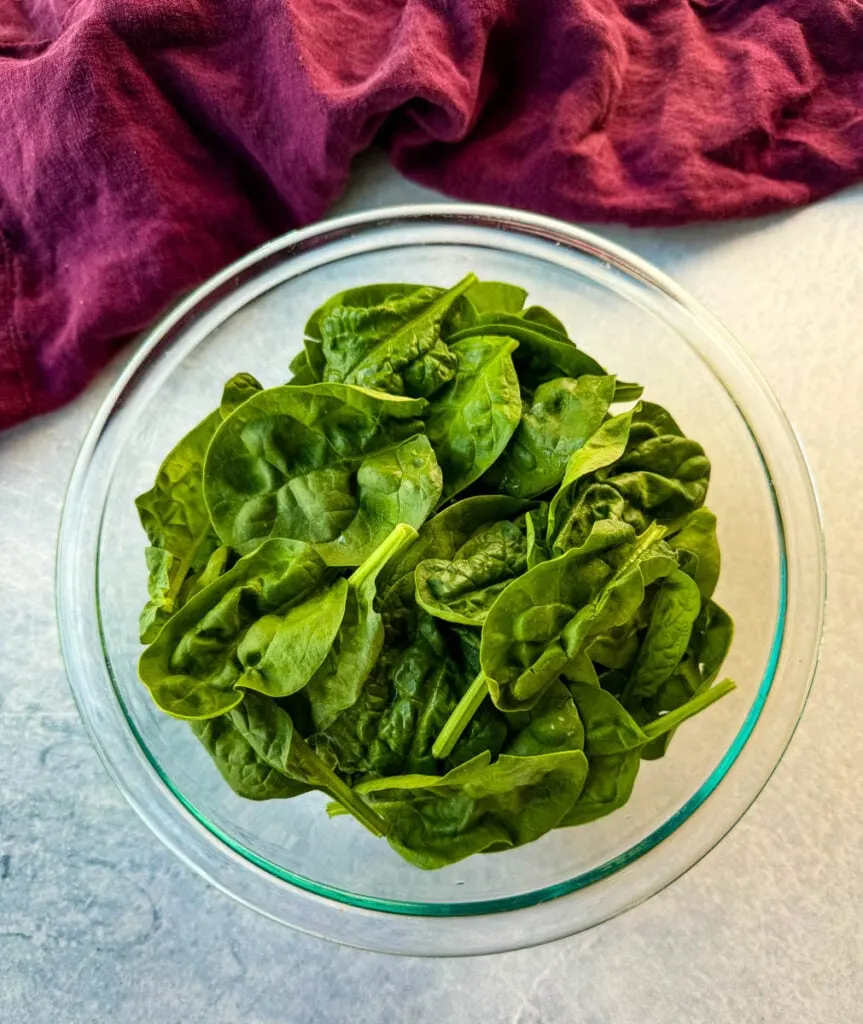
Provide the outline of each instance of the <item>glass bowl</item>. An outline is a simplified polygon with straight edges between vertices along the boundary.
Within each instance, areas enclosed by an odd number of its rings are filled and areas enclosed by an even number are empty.
[[[795,435],[769,388],[726,330],[672,281],[634,255],[587,232],[541,217],[487,206],[402,207],[331,221],[277,239],[228,268],[184,300],[152,331],[108,397],[83,444],[66,498],[59,543],[57,591],[59,625],[68,673],[78,707],[110,774],[137,812],[175,853],[222,890],[274,919],[319,936],[380,951],[424,955],[478,954],[537,944],[585,929],[653,895],[697,862],[741,817],[777,765],[804,706],[817,659],[825,594],[822,536],[814,488]],[[668,406],[687,434],[702,442],[714,465],[708,504],[717,513],[724,564],[717,597],[736,620],[737,634],[723,673],[737,680],[738,690],[681,729],[664,760],[643,763],[632,798],[623,809],[590,825],[560,830],[517,850],[476,856],[434,873],[417,870],[348,817],[328,818],[323,794],[263,803],[244,801],[229,790],[186,724],[160,713],[137,678],[137,617],[146,593],[145,542],[132,499],[151,484],[162,458],[180,436],[218,404],[222,383],[237,370],[251,371],[267,386],[284,382],[291,357],[300,349],[305,319],[331,293],[362,283],[402,279],[447,286],[469,272],[527,287],[530,302],[554,309],[578,343],[612,371],[645,384],[645,397]]]

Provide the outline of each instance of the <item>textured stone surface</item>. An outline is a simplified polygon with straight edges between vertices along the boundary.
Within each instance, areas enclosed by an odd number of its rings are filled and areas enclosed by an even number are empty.
[[[358,952],[296,934],[247,911],[204,883],[156,841],[125,803],[105,774],[79,722],[63,675],[53,611],[54,546],[63,493],[80,437],[114,375],[109,372],[72,407],[0,437],[0,1021],[4,1024],[91,1024],[109,1019],[117,1024],[331,1024],[387,1024],[391,1021],[530,1024],[667,1024],[785,1024],[789,1021],[848,1024],[863,1020],[863,834],[859,790],[863,719],[859,674],[863,656],[863,542],[857,517],[863,494],[855,411],[863,391],[863,260],[863,189],[798,213],[747,224],[643,232],[605,231],[669,271],[724,320],[766,374],[802,435],[820,487],[828,534],[830,605],[821,668],[802,724],[774,779],[738,827],[697,868],[646,904],[590,932],[543,948],[495,957],[456,961],[410,960]],[[360,165],[340,211],[434,196],[401,181],[374,159]]]

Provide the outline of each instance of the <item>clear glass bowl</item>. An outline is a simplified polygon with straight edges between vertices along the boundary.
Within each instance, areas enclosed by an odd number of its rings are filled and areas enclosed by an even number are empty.
[[[187,863],[229,894],[272,918],[319,936],[380,951],[426,955],[477,954],[537,944],[585,929],[651,896],[696,863],[741,817],[779,762],[804,706],[817,659],[825,594],[822,534],[812,481],[793,431],[764,381],[728,333],[672,281],[637,257],[587,232],[542,217],[479,206],[414,206],[343,218],[285,236],[237,262],[188,297],[152,331],[98,413],[76,464],[64,509],[59,546],[57,590],[59,624],[69,677],[80,712],[112,777],[141,817]],[[737,680],[738,690],[679,731],[665,760],[643,763],[631,801],[621,811],[587,826],[559,830],[521,849],[472,858],[434,873],[417,870],[347,817],[327,818],[322,794],[257,804],[231,793],[186,725],[159,712],[136,677],[138,612],[145,597],[144,539],[132,500],[150,485],[161,459],[178,438],[217,404],[222,384],[234,371],[251,371],[267,386],[283,382],[309,313],[333,292],[361,283],[403,279],[447,286],[472,270],[482,278],[515,282],[529,289],[529,300],[555,310],[579,344],[612,371],[645,384],[647,398],[667,405],[687,433],[702,442],[714,463],[709,503],[718,516],[724,564],[717,598],[736,618],[736,638],[724,672]]]

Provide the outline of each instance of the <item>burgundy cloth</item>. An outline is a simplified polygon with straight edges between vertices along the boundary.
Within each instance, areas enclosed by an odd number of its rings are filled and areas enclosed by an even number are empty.
[[[320,217],[345,186],[352,158],[377,137],[406,175],[459,197],[533,209],[565,218],[655,224],[753,215],[803,204],[863,177],[863,2],[857,0],[154,0],[0,0],[0,427],[56,406],[79,390],[123,339],[144,326],[181,293],[268,237]]]

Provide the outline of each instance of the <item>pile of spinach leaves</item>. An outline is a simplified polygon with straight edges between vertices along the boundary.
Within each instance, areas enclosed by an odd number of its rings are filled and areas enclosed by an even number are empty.
[[[188,722],[231,788],[248,799],[289,798],[318,788],[331,796],[330,813],[351,813],[413,864],[428,869],[530,842],[552,829],[589,822],[622,807],[630,797],[640,761],[663,756],[676,727],[734,688],[715,681],[732,639],[732,620],[712,598],[721,567],[715,517],[704,505],[711,468],[705,453],[661,407],[641,400],[641,387],[618,380],[576,345],[553,313],[526,305],[524,289],[468,276],[450,289],[408,284],[378,284],[338,293],[311,315],[289,382],[266,389],[248,373],[228,380],[219,406],[169,452],[152,487],[135,502],[148,539],[149,599],[140,619],[140,676],[161,709]]]

